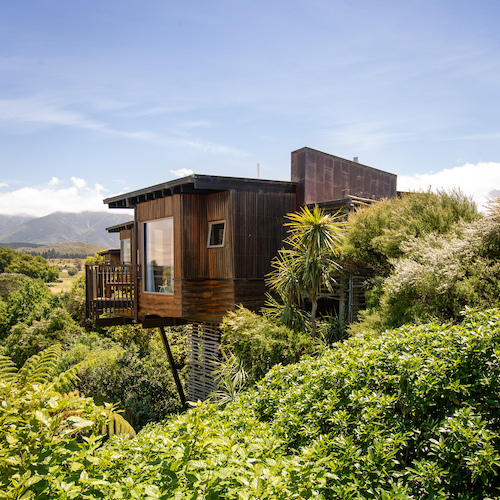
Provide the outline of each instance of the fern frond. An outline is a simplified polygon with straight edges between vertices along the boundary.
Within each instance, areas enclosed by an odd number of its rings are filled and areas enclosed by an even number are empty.
[[[17,382],[18,378],[18,370],[16,366],[10,357],[6,356],[0,355],[0,380],[2,380],[9,383],[13,383]]]
[[[135,437],[136,433],[134,429],[129,422],[126,421],[121,415],[110,410],[106,408],[104,410],[109,420],[108,424],[102,428],[102,433],[107,435],[112,436],[116,434],[127,434],[131,437]]]
[[[18,373],[19,374],[18,383],[20,387],[24,387],[35,384],[42,384],[50,382],[51,375],[61,355],[61,344],[54,344],[38,354],[31,357],[26,361]]]
[[[63,394],[68,392],[79,380],[78,374],[83,368],[88,366],[89,362],[85,360],[81,362],[76,364],[64,372],[55,377],[52,381],[55,390]]]

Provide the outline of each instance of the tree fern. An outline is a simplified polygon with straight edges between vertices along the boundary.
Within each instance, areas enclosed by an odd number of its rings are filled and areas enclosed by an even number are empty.
[[[39,384],[45,384],[50,382],[56,365],[61,355],[61,348],[60,344],[55,344],[37,354],[31,357],[26,361],[18,373],[18,379],[17,383],[19,387],[27,387],[28,385]]]
[[[54,377],[53,375],[55,367],[61,356],[62,351],[60,344],[54,344],[26,361],[19,371],[9,356],[0,355],[0,380],[13,386],[18,390],[33,390],[35,385],[43,386],[44,390],[51,391],[61,399],[70,401],[75,398],[83,397],[76,391],[70,393],[66,392],[78,381],[78,373],[83,367],[88,365],[89,361],[84,361],[75,365],[64,372]],[[114,407],[101,408],[108,420],[108,424],[103,426],[102,432],[109,435],[120,434],[127,434],[135,437],[135,430],[121,415],[113,411]]]
[[[12,383],[16,381],[18,377],[17,368],[13,362],[10,357],[0,355],[0,380],[10,383]]]

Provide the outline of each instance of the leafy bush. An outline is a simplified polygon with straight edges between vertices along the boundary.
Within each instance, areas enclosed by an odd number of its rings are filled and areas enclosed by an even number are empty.
[[[42,282],[29,280],[20,288],[10,294],[7,300],[2,314],[0,317],[0,339],[6,336],[10,331],[11,327],[19,323],[23,323],[30,327],[34,321],[38,321],[48,317],[52,310],[57,304],[58,300]]]
[[[260,316],[240,306],[236,311],[229,312],[221,324],[222,337],[221,342],[221,350],[229,357],[231,353],[240,360],[251,381],[258,380],[264,376],[270,368],[277,364],[287,364],[297,362],[303,354],[312,354],[315,350],[315,342],[309,335],[299,332],[295,332],[284,325],[276,324],[264,316]]]
[[[15,291],[24,286],[27,280],[32,279],[23,274],[15,273],[0,273],[0,299],[7,299],[10,294]]]
[[[24,323],[18,323],[11,328],[11,332],[2,343],[3,350],[10,356],[17,366],[23,365],[25,361],[33,355],[38,353],[56,343],[67,345],[79,335],[83,332],[81,329],[72,319],[66,310],[58,306],[50,313],[46,319],[35,321],[29,326]]]
[[[76,321],[82,326],[86,327],[90,326],[87,321],[86,316],[86,288],[85,276],[77,278],[69,291],[61,293],[61,302],[72,317]]]
[[[13,476],[15,485],[33,476],[31,498],[167,498],[284,499],[288,498],[414,500],[423,498],[477,500],[499,498],[500,441],[500,311],[470,312],[460,325],[448,326],[438,325],[406,326],[382,335],[367,335],[349,339],[317,358],[286,366],[276,366],[260,381],[258,389],[242,393],[222,411],[209,404],[199,404],[188,412],[159,425],[147,426],[133,439],[115,436],[99,448],[95,437],[75,441],[73,456],[68,453],[66,444],[51,443],[40,453],[36,439],[43,441],[51,436],[48,431],[34,437],[33,428],[45,429],[42,417],[47,418],[44,409],[29,423],[32,432],[23,451],[30,461],[21,467],[19,442],[15,440],[17,431],[1,424],[0,432],[14,435],[0,452],[9,458],[0,462],[2,467],[18,466],[20,476]],[[11,418],[26,418],[30,410],[12,416],[14,405],[9,403],[0,407]],[[0,476],[7,478],[10,470]]]
[[[76,266],[72,266],[67,269],[67,272],[69,276],[73,276],[77,274],[79,270],[78,269]]]
[[[38,355],[31,357],[18,371],[10,358],[0,356],[0,451],[0,498],[68,498],[67,488],[79,480],[85,482],[85,475],[94,467],[93,453],[101,443],[102,436],[91,432],[101,430],[110,434],[123,432],[135,437],[135,431],[118,415],[105,408],[98,408],[90,398],[84,398],[75,393],[63,395],[57,390],[64,385],[75,380],[77,367],[53,379],[52,375],[61,351],[60,345],[55,344]]]
[[[58,278],[59,274],[58,270],[53,266],[49,266],[46,260],[39,256],[33,256],[20,251],[13,250],[9,247],[0,247],[0,273],[17,273],[24,274],[35,279],[40,279],[46,282],[53,282]]]
[[[342,251],[343,258],[356,262],[361,267],[377,269],[379,273],[386,275],[391,269],[390,259],[401,257],[404,253],[401,245],[406,241],[415,238],[419,238],[429,233],[445,234],[452,230],[455,223],[460,221],[471,222],[479,218],[477,208],[472,200],[459,191],[433,193],[428,191],[403,194],[401,197],[383,200],[349,216],[348,229]]]
[[[107,402],[117,404],[125,413],[126,418],[138,429],[152,421],[160,421],[170,414],[180,412],[182,408],[169,363],[158,334],[151,338],[151,331],[139,328],[135,339],[142,337],[147,343],[140,348],[132,340],[134,327],[115,327],[108,329],[118,339],[127,338],[126,342],[122,343],[100,336],[95,332],[82,335],[78,340],[64,355],[59,370],[62,371],[75,364],[85,360],[89,361],[88,366],[79,372],[80,380],[77,385],[77,389],[86,395],[91,396],[100,404]],[[187,336],[183,328],[168,330],[170,346],[178,369],[184,379],[187,353]]]
[[[484,308],[500,306],[500,221],[490,216],[468,224],[462,222],[454,225],[449,233],[444,235],[433,233],[401,243],[402,258],[390,260],[393,270],[390,275],[371,289],[368,302],[371,310],[361,315],[361,322],[359,326],[351,327],[351,331],[365,328],[369,322],[373,325],[376,317],[379,331],[389,327],[396,327],[406,323],[420,323],[432,320],[445,321],[452,320],[461,321],[461,312],[466,306]]]

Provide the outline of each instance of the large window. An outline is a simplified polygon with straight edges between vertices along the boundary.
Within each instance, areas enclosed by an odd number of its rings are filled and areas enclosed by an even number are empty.
[[[166,218],[144,223],[144,291],[160,293],[173,294],[174,260],[173,218]]]

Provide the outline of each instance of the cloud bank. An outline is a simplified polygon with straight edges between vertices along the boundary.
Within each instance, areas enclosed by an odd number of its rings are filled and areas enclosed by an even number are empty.
[[[40,188],[24,187],[18,190],[6,191],[0,191],[0,214],[14,215],[21,214],[30,215],[36,217],[41,217],[57,211],[68,212],[93,211],[106,211],[106,206],[102,204],[107,190],[102,186],[96,183],[93,187],[88,187],[84,179],[72,177],[72,185],[68,187],[59,187],[63,182],[53,177],[46,187]]]
[[[398,191],[426,190],[430,187],[433,190],[443,189],[447,190],[458,188],[466,195],[472,197],[479,207],[484,207],[485,203],[488,199],[494,198],[500,196],[500,163],[494,162],[481,162],[477,164],[472,164],[468,163],[462,166],[443,170],[435,173],[423,174],[416,174],[412,176],[398,176]]]

